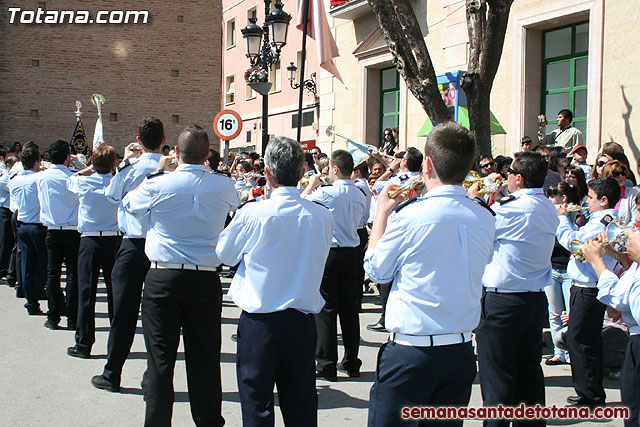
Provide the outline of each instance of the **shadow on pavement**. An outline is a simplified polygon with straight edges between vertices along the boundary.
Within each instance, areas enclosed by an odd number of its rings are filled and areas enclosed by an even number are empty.
[[[322,386],[316,386],[318,393],[318,409],[349,408],[368,408],[368,400],[359,399],[351,396],[340,390],[333,389],[329,386],[320,385]]]

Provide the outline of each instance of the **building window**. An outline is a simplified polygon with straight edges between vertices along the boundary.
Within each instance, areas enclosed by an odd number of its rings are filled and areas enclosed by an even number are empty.
[[[114,122],[118,120],[117,113],[110,113],[110,121],[113,121]]]
[[[234,47],[236,43],[235,42],[235,18],[234,18],[227,21],[226,26],[226,47],[229,48]]]
[[[230,75],[225,78],[225,104],[231,104],[235,102],[235,77],[234,75]]]
[[[383,136],[383,130],[387,128],[393,128],[399,125],[399,97],[400,93],[399,80],[399,74],[394,66],[380,71],[381,90],[380,97],[381,101],[380,110],[380,129],[379,140],[382,144]]]
[[[35,118],[39,118],[39,111],[37,110],[31,110],[31,117]]]
[[[179,77],[179,70],[171,70],[171,76],[174,77]]]
[[[180,118],[179,115],[172,115],[171,118],[172,119],[172,123],[176,123],[176,124],[180,122]]]
[[[181,23],[184,22],[184,16],[182,15],[178,15],[177,18],[177,22]]]
[[[247,131],[246,134],[246,141],[247,143],[251,142],[251,136],[252,132],[251,131]]]
[[[257,9],[255,6],[247,11],[247,26],[250,22],[249,19],[253,18],[257,19]]]
[[[589,27],[588,21],[561,27],[543,32],[542,105],[542,110],[545,114],[550,125],[557,124],[557,113],[563,109],[570,109],[574,115],[572,125],[582,132],[586,141],[587,107],[588,60]]]
[[[272,65],[269,75],[269,80],[272,84],[270,91],[270,93],[277,92],[281,91],[281,65],[280,60]]]
[[[307,112],[303,112],[302,115],[302,127],[306,127],[312,125],[314,121],[314,113],[313,111],[309,111]],[[298,124],[298,114],[296,113],[292,115],[292,128],[297,128]]]
[[[252,99],[256,97],[256,93],[251,87],[248,83],[246,83],[245,88],[245,99],[247,100]]]
[[[36,68],[39,67],[39,60],[32,60],[32,67]]]

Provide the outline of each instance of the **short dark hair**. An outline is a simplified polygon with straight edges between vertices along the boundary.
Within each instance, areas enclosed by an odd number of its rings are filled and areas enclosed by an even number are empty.
[[[417,148],[413,147],[409,147],[406,152],[403,158],[407,160],[407,168],[412,172],[419,172],[421,169],[423,160],[423,156],[421,152]]]
[[[313,168],[314,164],[314,161],[313,156],[311,152],[304,152],[304,160],[303,164],[305,162],[307,163],[309,167]]]
[[[461,184],[467,175],[473,165],[476,149],[476,140],[473,134],[467,129],[455,122],[447,122],[436,125],[428,135],[424,151],[426,156],[432,160],[436,173],[443,184]]]
[[[546,160],[539,152],[524,151],[515,153],[514,156],[515,160],[513,164],[513,170],[514,170],[523,177],[524,184],[524,188],[542,188],[548,172],[548,164]]]
[[[573,118],[573,113],[568,109],[563,109],[558,112],[558,115],[561,115],[569,120],[570,124],[572,122]]]
[[[116,152],[114,148],[106,144],[99,144],[99,146],[94,149],[91,155],[91,163],[93,167],[98,174],[106,174],[110,173],[114,166],[116,161]]]
[[[597,194],[598,199],[602,199],[602,197],[606,196],[608,200],[608,208],[613,208],[617,204],[620,199],[621,192],[620,187],[618,183],[614,178],[610,177],[599,177],[589,181],[588,184],[589,188],[593,190]]]
[[[49,150],[51,158],[51,162],[54,164],[63,164],[70,152],[70,148],[68,142],[63,140],[58,140],[50,145]]]
[[[574,187],[567,183],[563,181],[556,183],[552,184],[547,191],[547,196],[552,197],[558,195],[562,196],[566,196],[568,203],[578,204],[580,200],[578,198],[578,190]]]
[[[39,149],[30,145],[29,147],[24,147],[20,153],[20,159],[22,163],[25,170],[32,170],[35,164],[40,158]]]
[[[146,117],[139,122],[138,129],[138,134],[143,146],[150,150],[155,150],[162,145],[164,138],[164,130],[163,123],[158,118],[152,117]]]
[[[274,180],[280,185],[287,186],[296,186],[302,175],[304,159],[304,153],[300,145],[297,141],[281,136],[276,136],[268,145],[264,157],[265,165],[269,170],[273,176]]]
[[[252,164],[246,161],[243,161],[239,163],[240,168],[246,172],[250,172],[254,169],[253,168]]]
[[[218,169],[221,157],[219,152],[215,149],[211,148],[209,150],[210,154],[208,158],[209,165],[211,169],[216,170]]]
[[[521,145],[526,144],[524,143],[532,144],[532,140],[531,137],[527,136],[523,136],[521,139]]]
[[[365,179],[369,177],[369,169],[367,163],[364,161],[354,167],[354,171],[359,171],[361,176]]]
[[[259,154],[255,152],[250,152],[252,153],[248,153],[248,157],[254,162],[259,159],[260,159],[260,155]]]
[[[201,127],[197,125],[189,125],[183,130],[178,139],[178,148],[181,162],[189,164],[202,164],[209,152],[209,138],[207,132]]]
[[[353,157],[347,150],[339,149],[332,152],[330,161],[330,165],[337,166],[343,176],[350,176],[353,171],[354,166]]]

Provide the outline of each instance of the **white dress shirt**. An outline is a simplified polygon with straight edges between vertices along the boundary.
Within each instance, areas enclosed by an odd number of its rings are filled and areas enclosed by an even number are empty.
[[[340,179],[330,185],[320,187],[310,195],[306,196],[307,199],[322,205],[330,210],[334,219],[334,226],[331,247],[358,247],[360,240],[356,230],[361,227],[363,219],[368,212],[365,211],[366,201],[366,197],[361,190],[357,188],[353,180]]]
[[[48,227],[59,226],[78,226],[78,208],[79,204],[77,195],[67,189],[67,180],[73,173],[65,166],[61,164],[52,164],[48,169],[40,173],[37,184],[38,188],[38,196],[40,203],[40,217],[42,224]]]
[[[591,214],[588,222],[579,229],[575,226],[567,216],[561,216],[559,225],[556,233],[558,241],[565,249],[569,250],[570,241],[576,239],[582,242],[593,238],[605,229],[606,225],[602,222],[604,217],[608,215],[614,220],[618,217],[616,209],[605,209]],[[588,262],[578,263],[572,255],[569,261],[567,268],[567,274],[572,280],[572,284],[583,287],[596,287],[598,278],[593,268]],[[616,265],[616,260],[605,254],[603,258],[607,268],[611,270]]]
[[[150,224],[146,239],[145,251],[150,261],[179,264],[191,264],[208,267],[215,267],[221,264],[215,252],[218,237],[224,227],[227,214],[238,205],[238,197],[231,180],[225,177],[209,173],[203,165],[182,164],[172,173],[162,173],[144,180],[137,190],[128,193],[122,203],[128,213]]]
[[[630,298],[630,294],[633,287],[640,285],[640,273],[637,262],[634,262],[626,272],[619,279],[614,273],[609,270],[605,270],[601,275],[597,283],[598,293],[597,297],[600,302],[621,312],[623,322],[628,326],[630,334],[635,335],[640,334],[640,327],[637,322],[633,317],[631,311],[632,302]],[[640,306],[640,301],[632,301],[636,306]]]
[[[106,174],[96,174],[88,176],[71,176],[67,181],[67,186],[69,190],[78,196],[79,202],[78,225],[78,231],[82,233],[87,232],[110,231],[118,231],[118,227],[117,214],[118,206],[110,202],[105,195],[105,190],[111,182],[113,176],[110,173]]]
[[[38,173],[31,170],[24,170],[11,180],[9,185],[12,203],[15,203],[15,210],[19,210],[17,220],[26,223],[40,223],[40,206],[37,187]]]
[[[364,267],[371,280],[378,283],[387,283],[393,281],[385,312],[385,325],[390,332],[412,335],[434,335],[471,332],[477,325],[480,319],[481,277],[489,258],[494,237],[494,218],[489,210],[468,198],[462,186],[445,185],[434,188],[426,195],[409,204],[390,216],[385,233],[374,249],[368,249],[365,254]]]
[[[280,187],[273,190],[270,198],[259,203],[248,203],[239,209],[231,222],[219,237],[216,252],[221,261],[229,266],[241,262],[231,284],[228,294],[238,307],[250,313],[269,313],[292,308],[305,313],[318,313],[325,303],[319,291],[325,264],[331,243],[333,218],[328,209],[300,197],[298,190],[294,187]]]
[[[367,180],[363,178],[355,180],[355,185],[365,194],[366,200],[365,209],[365,213],[362,218],[361,223],[358,229],[363,228],[367,225],[373,195],[369,187]]]
[[[482,277],[483,285],[488,288],[495,288],[504,292],[522,292],[539,291],[551,282],[551,256],[555,241],[555,233],[558,226],[557,210],[544,194],[542,188],[526,188],[514,192],[504,204],[493,204],[492,209],[496,212],[495,237],[492,255]]]

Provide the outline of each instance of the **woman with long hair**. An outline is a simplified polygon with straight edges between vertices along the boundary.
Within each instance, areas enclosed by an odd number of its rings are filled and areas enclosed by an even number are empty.
[[[549,169],[550,169],[560,174],[561,178],[565,176],[565,171],[569,163],[567,156],[567,153],[565,148],[557,146],[550,148],[550,162]]]
[[[397,143],[391,128],[385,128],[383,132],[382,151],[389,155],[393,155],[397,147]]]
[[[601,174],[602,177],[613,177],[620,187],[621,192],[620,199],[615,206],[615,209],[619,209],[621,204],[624,199],[631,196],[635,196],[636,191],[632,191],[633,189],[625,186],[627,179],[629,170],[628,167],[618,160],[612,160],[603,167]]]
[[[613,160],[613,159],[610,155],[600,152],[596,158],[596,161],[593,167],[592,172],[591,178],[594,179],[602,175],[602,171],[605,165],[609,162]]]

